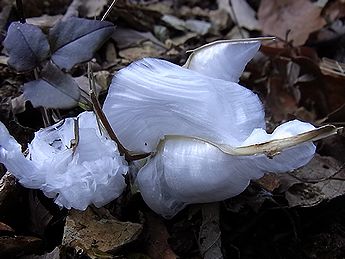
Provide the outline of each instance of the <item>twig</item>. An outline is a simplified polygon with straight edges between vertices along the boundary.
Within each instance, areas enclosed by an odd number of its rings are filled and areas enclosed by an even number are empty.
[[[89,85],[90,87],[89,92],[93,92],[95,94],[97,101],[98,99],[97,93],[95,85],[95,80],[91,64],[91,61],[88,62],[87,71],[89,81]],[[98,116],[96,116],[98,127],[101,135],[102,135],[101,124],[101,123]]]
[[[74,156],[76,149],[79,143],[80,138],[79,135],[79,118],[75,119],[74,120],[74,139],[72,139],[70,144],[73,151],[72,153],[73,155]]]
[[[108,16],[113,8],[116,4],[118,0],[113,0],[113,1],[105,13],[101,19],[101,21],[104,21]]]

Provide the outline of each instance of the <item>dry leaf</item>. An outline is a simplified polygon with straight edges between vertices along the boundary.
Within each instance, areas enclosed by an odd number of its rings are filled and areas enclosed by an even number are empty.
[[[71,210],[69,215],[67,218],[62,242],[64,246],[71,247],[75,249],[81,248],[92,258],[99,258],[98,256],[102,254],[107,255],[117,250],[126,244],[137,239],[142,230],[142,225],[135,223],[118,221],[117,219],[108,214],[99,216],[99,214],[104,214],[102,209],[97,209],[89,208],[85,211],[81,211]]]
[[[255,181],[257,183],[266,190],[270,192],[272,192],[278,188],[279,188],[280,184],[279,178],[277,174],[270,173],[266,173],[263,177]]]
[[[209,13],[209,17],[212,24],[213,29],[215,30],[218,35],[220,31],[231,27],[231,21],[229,13],[225,10],[223,9],[220,9],[216,10],[211,10]]]
[[[233,7],[236,19],[233,18],[233,20],[237,20],[238,24],[238,26],[246,28],[249,30],[261,30],[260,25],[257,19],[256,18],[256,13],[249,5],[245,0],[231,0],[232,7]]]
[[[65,20],[67,17],[76,16],[93,18],[99,16],[108,2],[107,0],[96,0],[98,1],[92,0],[73,0],[70,4],[68,8],[64,17]]]
[[[288,38],[288,41],[293,41],[293,46],[299,46],[305,43],[311,33],[320,29],[327,23],[320,15],[322,10],[308,0],[262,0],[258,12],[259,23],[261,24],[263,33],[267,35],[273,35],[283,39]]]
[[[316,205],[323,201],[332,199],[338,196],[345,194],[345,175],[344,164],[343,164],[331,157],[324,157],[316,154],[314,158],[310,163],[290,174],[282,174],[277,177],[280,179],[282,191],[286,190],[285,195],[290,207],[299,206],[308,207]]]
[[[128,28],[118,26],[112,35],[112,39],[116,42],[116,46],[120,49],[122,49],[130,47],[136,47],[140,46],[141,43],[148,40],[154,43],[159,46],[164,47],[164,44],[157,39],[151,32],[141,32]]]
[[[180,31],[190,31],[195,32],[201,35],[205,35],[209,30],[211,28],[211,24],[208,22],[200,20],[192,19],[184,20],[180,19],[175,16],[171,15],[164,15],[161,19],[168,25],[173,28]]]
[[[63,16],[61,15],[52,15],[54,16],[47,15],[43,15],[39,17],[34,17],[26,19],[27,23],[35,25],[39,27],[44,31],[46,31],[50,28],[54,26]]]
[[[124,49],[120,51],[119,52],[119,56],[123,58],[127,59],[131,61],[138,60],[145,57],[158,57],[166,50],[149,41],[147,41],[140,47],[136,47]]]

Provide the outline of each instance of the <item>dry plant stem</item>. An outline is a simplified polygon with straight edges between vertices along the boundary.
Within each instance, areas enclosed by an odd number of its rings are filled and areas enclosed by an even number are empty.
[[[90,94],[90,96],[92,101],[94,110],[97,116],[100,120],[108,133],[110,137],[113,141],[115,141],[118,146],[119,151],[121,155],[125,155],[125,156],[127,160],[128,155],[129,155],[127,151],[123,146],[118,139],[116,135],[112,129],[106,117],[101,108],[98,100],[94,92],[91,89]]]
[[[74,120],[74,139],[72,139],[70,145],[71,143],[71,147],[73,151],[73,156],[74,156],[76,149],[79,143],[79,118],[75,119]]]
[[[113,0],[111,4],[101,19],[101,21],[104,21],[108,16],[113,8],[116,4],[118,0]]]
[[[49,118],[49,116],[46,108],[42,107],[39,108],[42,116],[43,123],[45,128],[51,125]]]
[[[92,92],[96,95],[96,99],[98,100],[97,91],[96,92],[95,81],[94,75],[93,73],[91,61],[89,63],[88,61],[87,70],[88,76],[90,89],[88,90],[91,92]],[[96,119],[101,136],[102,134],[102,130],[101,123],[98,116],[96,116]],[[94,106],[93,104],[92,106]]]
[[[211,145],[217,148],[224,153],[229,155],[238,156],[249,156],[253,155],[264,154],[270,158],[272,158],[279,153],[282,149],[290,148],[299,144],[310,141],[314,141],[322,139],[332,135],[338,134],[343,131],[343,127],[338,128],[332,125],[326,125],[319,128],[306,132],[299,134],[295,136],[271,140],[266,142],[244,146],[234,147],[229,145],[223,144],[219,144],[203,138],[193,136],[173,135],[165,135],[163,141],[162,139],[158,145],[157,150],[160,150],[164,145],[164,140],[191,140],[198,141],[202,143],[206,143]]]
[[[142,159],[149,156],[150,154],[131,155],[128,151],[121,143],[118,139],[116,135],[108,121],[103,111],[102,110],[98,100],[95,94],[91,90],[90,95],[93,105],[95,113],[102,123],[110,138],[114,141],[115,141],[118,147],[120,154],[125,156],[126,161],[132,161]]]

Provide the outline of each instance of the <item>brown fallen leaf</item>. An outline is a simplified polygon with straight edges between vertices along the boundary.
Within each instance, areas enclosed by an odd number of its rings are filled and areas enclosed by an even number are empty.
[[[135,223],[119,221],[108,213],[104,213],[104,209],[89,208],[85,211],[71,210],[66,220],[66,223],[64,231],[62,244],[66,247],[71,247],[76,250],[80,249],[90,257],[93,258],[99,258],[100,255],[109,256],[123,246],[137,239],[142,230],[142,225]]]
[[[295,46],[303,45],[307,40],[310,34],[322,28],[327,23],[321,15],[320,16],[322,10],[318,7],[308,0],[262,0],[258,12],[259,23],[261,24],[263,33],[266,35],[273,35],[283,39],[288,39]]]
[[[327,157],[316,154],[313,160],[303,167],[290,174],[282,174],[278,175],[281,183],[280,191],[284,192],[287,200],[290,207],[300,206],[305,207],[309,207],[314,206],[324,201],[330,200],[338,196],[345,194],[345,169],[343,164],[331,157]]]
[[[128,60],[131,61],[137,60],[146,57],[159,57],[164,53],[165,49],[158,46],[149,41],[147,41],[143,43],[141,47],[136,47],[124,49],[119,51],[119,56]]]
[[[64,19],[71,16],[77,16],[93,18],[99,16],[109,1],[105,0],[100,0],[96,1],[92,0],[73,0],[70,4],[68,8],[64,17]]]
[[[277,174],[270,173],[266,173],[263,177],[255,181],[257,183],[266,190],[270,192],[272,192],[278,188],[279,188],[280,184],[279,178],[278,178]]]

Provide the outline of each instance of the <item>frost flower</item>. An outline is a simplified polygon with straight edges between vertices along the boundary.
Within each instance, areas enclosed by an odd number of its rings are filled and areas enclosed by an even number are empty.
[[[76,118],[68,118],[54,125],[36,132],[35,137],[29,146],[29,153],[27,157],[22,154],[20,146],[8,132],[4,125],[0,122],[0,162],[17,178],[22,185],[29,188],[40,189],[49,197],[54,198],[56,203],[69,209],[74,208],[82,210],[86,209],[89,204],[93,204],[99,207],[118,197],[126,186],[123,175],[127,173],[128,168],[125,160],[120,155],[115,143],[100,132],[95,115],[91,112],[83,112]]]
[[[126,148],[135,153],[153,152],[146,165],[138,172],[136,181],[146,203],[156,212],[168,218],[173,216],[188,204],[220,201],[237,195],[243,191],[252,179],[258,179],[266,172],[286,172],[305,165],[314,156],[315,148],[312,141],[337,132],[333,125],[316,129],[310,124],[295,120],[282,124],[271,134],[266,133],[264,114],[262,104],[256,94],[237,83],[246,64],[255,54],[260,46],[259,40],[249,40],[241,42],[223,41],[209,44],[193,51],[183,68],[163,60],[148,58],[140,60],[121,70],[114,76],[103,109],[120,140]]]

